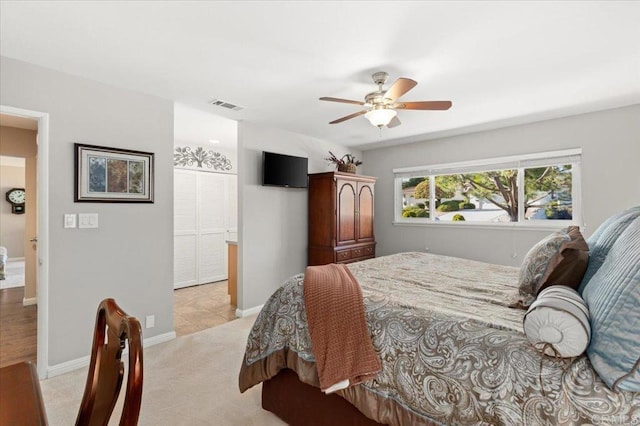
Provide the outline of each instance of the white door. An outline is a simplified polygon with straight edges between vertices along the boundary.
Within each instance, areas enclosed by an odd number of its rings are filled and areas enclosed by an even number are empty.
[[[197,261],[198,234],[197,223],[197,173],[179,170],[174,170],[174,288],[178,288],[198,284]]]
[[[198,179],[200,200],[199,201],[199,244],[198,248],[199,278],[199,283],[212,282],[227,279],[226,264],[227,254],[225,241],[227,229],[227,213],[230,209],[227,205],[226,176],[222,174],[210,173],[198,173]]]
[[[183,170],[174,170],[174,288],[178,288],[228,279],[226,239],[235,238],[237,230],[237,179],[235,175],[230,175]]]
[[[227,239],[234,241],[237,241],[237,175],[225,175],[226,179],[227,191],[226,201],[227,199],[227,205],[229,209],[227,217],[228,221],[227,228]]]

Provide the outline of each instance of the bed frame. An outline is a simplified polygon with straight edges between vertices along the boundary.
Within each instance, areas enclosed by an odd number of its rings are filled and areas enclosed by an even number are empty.
[[[272,412],[288,424],[294,426],[330,425],[343,426],[376,426],[381,424],[365,416],[346,400],[335,394],[325,394],[317,388],[300,381],[296,373],[289,369],[283,369],[276,376],[262,384],[262,407],[266,410]]]

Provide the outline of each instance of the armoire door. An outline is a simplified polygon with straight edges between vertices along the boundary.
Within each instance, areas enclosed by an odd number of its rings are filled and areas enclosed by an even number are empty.
[[[336,212],[337,216],[336,239],[336,246],[351,244],[356,243],[356,207],[357,185],[356,181],[336,179]]]
[[[374,235],[374,188],[373,184],[359,182],[357,187],[358,191],[358,197],[357,212],[356,216],[358,225],[357,242],[371,242],[375,240]]]

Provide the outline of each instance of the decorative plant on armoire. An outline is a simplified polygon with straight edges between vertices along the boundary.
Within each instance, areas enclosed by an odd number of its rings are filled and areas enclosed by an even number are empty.
[[[362,164],[362,161],[356,159],[352,154],[348,153],[339,158],[334,154],[330,150],[329,152],[330,156],[324,159],[330,162],[330,164],[334,164],[339,172],[343,172],[355,174],[356,172],[356,167]]]

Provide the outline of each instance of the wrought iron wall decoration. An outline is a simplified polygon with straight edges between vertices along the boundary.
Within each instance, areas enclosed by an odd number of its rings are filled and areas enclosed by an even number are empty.
[[[197,147],[193,152],[190,146],[184,147],[176,147],[174,155],[174,166],[194,166],[200,169],[204,169],[206,168],[218,171],[230,171],[232,167],[231,161],[224,155],[218,152],[211,150],[206,150],[201,147]]]

